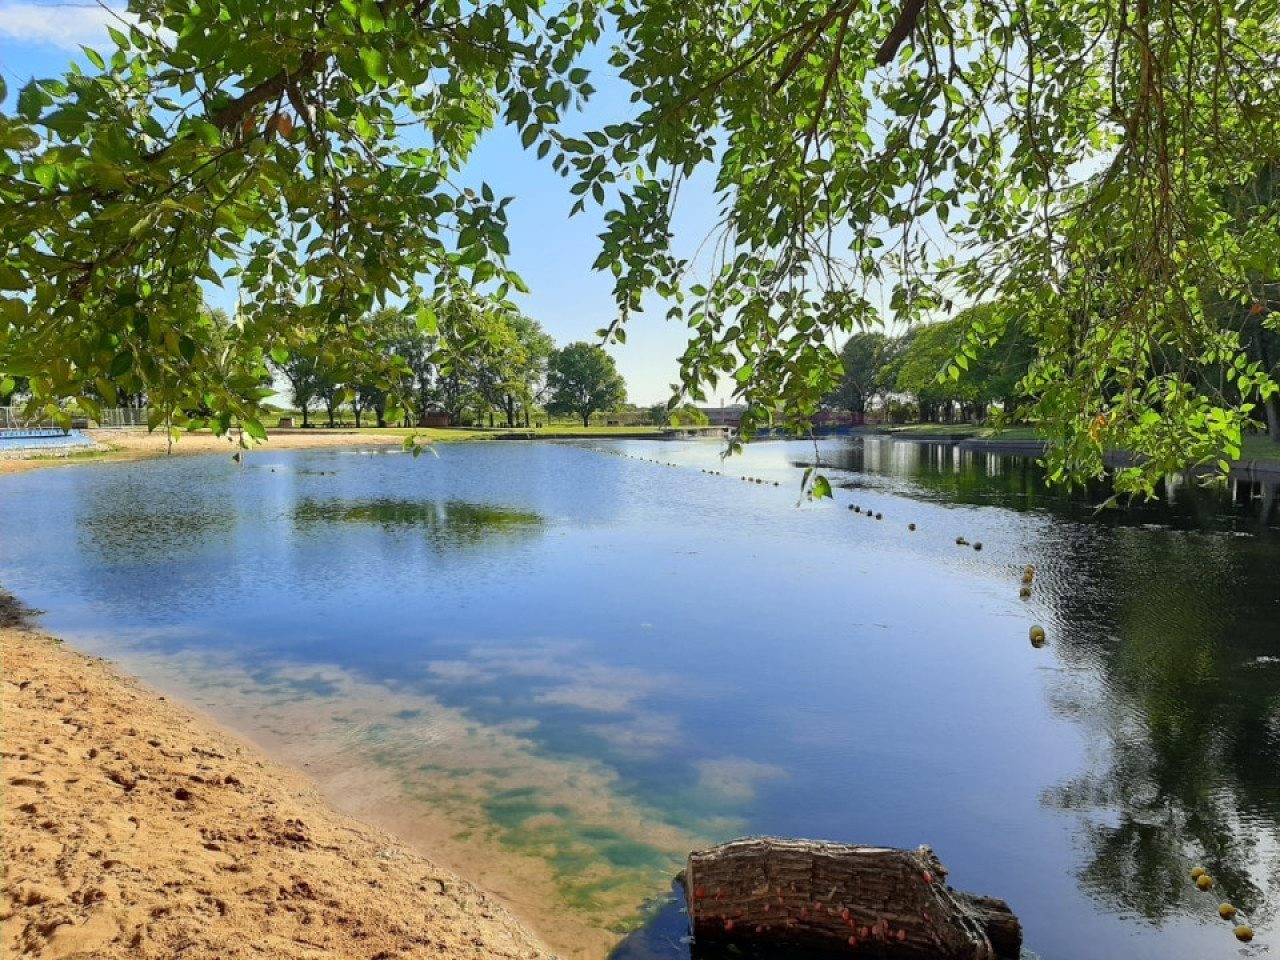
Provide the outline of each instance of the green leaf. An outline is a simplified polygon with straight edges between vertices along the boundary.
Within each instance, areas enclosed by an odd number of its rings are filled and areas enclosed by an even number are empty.
[[[391,81],[386,65],[386,57],[380,49],[366,47],[359,50],[359,56],[366,70],[369,77],[380,84],[385,85]]]
[[[53,102],[39,88],[33,80],[21,89],[17,104],[17,111],[19,116],[28,121],[34,122],[39,118],[42,108],[47,104]]]
[[[109,368],[108,373],[111,378],[119,378],[123,376],[131,370],[134,364],[134,356],[132,352],[128,351],[122,351],[115,356],[112,361]]]
[[[385,20],[377,2],[373,0],[362,0],[360,7],[359,21],[362,29],[366,33],[381,33],[385,27]]]

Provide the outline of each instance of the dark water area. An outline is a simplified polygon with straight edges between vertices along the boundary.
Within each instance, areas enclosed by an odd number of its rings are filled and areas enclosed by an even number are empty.
[[[45,614],[47,628],[187,696],[246,734],[293,751],[377,772],[401,813],[418,805],[467,863],[494,849],[545,876],[527,920],[555,910],[593,928],[626,932],[617,959],[688,957],[679,903],[662,900],[688,848],[752,832],[935,849],[958,888],[1007,898],[1024,923],[1027,949],[1042,958],[1264,955],[1280,939],[1280,517],[1263,489],[1172,483],[1162,499],[1096,512],[1107,491],[1049,492],[1034,461],[870,438],[759,444],[723,463],[716,443],[462,444],[418,460],[387,450],[254,453],[241,468],[218,456],[90,466],[0,476],[0,583]],[[833,481],[834,502],[798,503],[800,475],[816,462]],[[1258,936],[1243,948],[1215,912],[1224,899],[1245,911]],[[1188,878],[1192,865],[1208,867],[1218,888],[1203,895]],[[1023,568],[1037,569],[1030,597],[1019,596]],[[1049,642],[1038,649],[1027,638],[1039,623]]]

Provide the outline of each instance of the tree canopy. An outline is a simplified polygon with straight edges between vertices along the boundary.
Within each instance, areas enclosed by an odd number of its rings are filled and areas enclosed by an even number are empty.
[[[550,356],[547,377],[548,396],[547,410],[554,413],[574,413],[582,418],[584,427],[589,426],[591,415],[596,412],[612,410],[626,400],[625,383],[617,371],[614,360],[602,348],[581,341],[555,351]]]
[[[802,422],[839,383],[838,338],[887,318],[914,324],[992,295],[1002,309],[969,328],[950,369],[955,376],[1018,319],[1035,342],[1039,360],[1020,388],[1051,446],[1051,475],[1065,480],[1101,472],[1103,447],[1123,447],[1139,457],[1117,476],[1120,489],[1147,490],[1164,471],[1237,452],[1241,430],[1275,386],[1223,314],[1243,309],[1274,331],[1273,302],[1262,293],[1280,259],[1280,203],[1254,188],[1280,145],[1280,0],[1021,0],[855,3],[838,0],[574,0],[552,7],[533,0],[340,0],[318,7],[293,0],[200,4],[187,0],[133,0],[109,51],[85,53],[93,67],[25,85],[0,131],[0,371],[28,380],[31,407],[57,417],[59,402],[146,390],[158,424],[242,426],[258,437],[268,358],[324,345],[340,365],[364,366],[395,405],[406,401],[401,378],[372,352],[378,308],[393,308],[431,334],[445,305],[461,297],[503,304],[524,285],[507,267],[506,210],[511,198],[456,182],[478,138],[499,121],[515,126],[524,145],[572,180],[567,203],[607,208],[598,268],[613,273],[618,314],[604,334],[620,342],[647,294],[658,294],[693,333],[681,362],[683,391],[696,403],[720,376],[734,382],[748,431],[781,410]],[[712,170],[723,219],[698,269],[672,253],[672,217],[684,183],[702,166]],[[594,92],[581,55],[605,37],[637,108],[581,136],[566,133],[565,117]],[[208,285],[234,285],[240,306],[231,329],[214,329],[199,311]],[[447,349],[467,350],[478,336],[461,325]]]
[[[874,397],[894,387],[894,364],[904,342],[901,338],[892,338],[879,331],[864,331],[855,334],[846,341],[840,352],[841,373],[837,387],[827,399],[830,404],[847,410],[854,418],[862,416]]]

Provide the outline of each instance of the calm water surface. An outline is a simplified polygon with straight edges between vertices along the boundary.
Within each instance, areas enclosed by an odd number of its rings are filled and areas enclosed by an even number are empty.
[[[0,477],[0,579],[59,633],[181,695],[312,774],[341,807],[390,826],[499,893],[566,954],[599,960],[626,930],[619,958],[682,957],[679,906],[661,901],[688,848],[753,832],[902,846],[933,845],[959,888],[1006,897],[1025,923],[1027,948],[1044,959],[1261,955],[1280,945],[1280,516],[1245,489],[1174,487],[1163,501],[1094,515],[1102,490],[1077,498],[1049,495],[1033,462],[874,439],[762,444],[722,465],[715,443],[463,444],[418,460],[387,450],[253,453],[243,469],[218,456],[37,471]],[[800,472],[819,458],[836,485],[835,503],[796,505]],[[1224,898],[1245,908],[1259,936],[1243,949],[1215,913]],[[1186,875],[1196,862],[1211,868],[1219,889],[1200,895]],[[1033,597],[1019,599],[1019,576],[1028,563],[1038,569]],[[1031,624],[1047,629],[1047,648],[1029,645]]]

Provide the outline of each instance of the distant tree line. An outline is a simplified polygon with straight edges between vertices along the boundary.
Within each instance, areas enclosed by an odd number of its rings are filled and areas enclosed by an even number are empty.
[[[996,409],[1007,419],[1018,419],[1020,407],[1029,401],[1024,391],[1040,348],[1019,317],[1007,315],[998,303],[973,305],[944,321],[912,327],[898,336],[869,330],[848,338],[841,351],[843,374],[837,388],[826,397],[826,406],[861,421],[872,408],[889,421],[982,422]],[[1267,314],[1280,309],[1280,283],[1271,282],[1261,270],[1256,287],[1258,299],[1250,304],[1209,299],[1208,306],[1221,326],[1239,334],[1240,352],[1219,357],[1214,365],[1203,367],[1197,374],[1200,389],[1230,398],[1241,366],[1256,363],[1274,379],[1280,380],[1280,334],[1266,323]],[[1272,393],[1254,413],[1271,439],[1280,442],[1280,400]],[[1162,350],[1160,368],[1177,369],[1185,359],[1173,349]],[[1117,380],[1108,385],[1112,391],[1124,389]]]
[[[496,308],[484,301],[454,298],[439,316],[412,315],[390,307],[379,311],[366,328],[377,332],[376,355],[383,361],[366,369],[345,367],[328,347],[330,338],[273,353],[270,365],[287,385],[292,403],[301,415],[303,427],[312,425],[312,410],[321,410],[332,427],[341,409],[349,409],[357,426],[412,425],[419,417],[433,413],[447,416],[452,424],[480,424],[530,427],[535,410],[582,418],[585,426],[595,412],[614,410],[626,400],[625,384],[610,356],[597,346],[577,342],[560,349],[536,321],[513,310]],[[387,398],[393,394],[404,398],[413,409],[389,409]],[[465,338],[452,336],[453,331],[465,331]],[[387,369],[396,382],[388,383]]]
[[[357,426],[415,426],[428,414],[446,415],[451,423],[531,427],[535,416],[570,416],[589,426],[593,415],[618,411],[626,402],[626,385],[611,356],[598,345],[579,342],[560,348],[535,320],[479,296],[461,294],[448,300],[440,313],[386,307],[375,312],[358,325],[333,327],[315,336],[300,335],[227,373],[239,379],[242,391],[269,398],[283,390],[305,426],[313,426],[318,416],[331,427],[349,419]],[[128,391],[112,380],[86,388],[81,411],[94,418],[107,408],[129,408],[146,412],[148,427],[165,424],[165,397],[147,389]],[[242,334],[243,324],[220,309],[201,309],[193,323],[207,328],[206,340],[228,345]],[[0,405],[22,403],[31,395],[29,377],[0,377]],[[209,408],[181,408],[189,426],[210,426],[216,418]],[[344,350],[344,342],[358,330],[368,349]],[[262,432],[263,425],[255,421],[249,432]]]
[[[848,412],[856,422],[874,408],[888,419],[946,422],[983,420],[994,405],[1010,413],[1016,408],[1020,385],[1036,355],[1035,344],[1016,321],[997,322],[997,304],[986,304],[965,309],[952,318],[932,324],[916,326],[897,336],[875,331],[853,334],[840,352],[844,372],[837,389],[828,396],[826,406]],[[977,331],[993,328],[1000,330],[971,360],[964,358],[956,376],[946,373]]]

